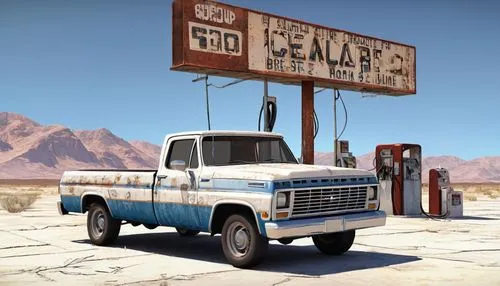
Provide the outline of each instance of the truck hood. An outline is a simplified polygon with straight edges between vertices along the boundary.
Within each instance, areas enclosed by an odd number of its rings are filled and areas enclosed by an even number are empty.
[[[343,177],[356,176],[368,176],[372,177],[375,175],[367,170],[329,166],[298,164],[264,163],[266,164],[258,164],[238,165],[211,167],[206,167],[203,177],[217,179],[236,179],[259,180],[270,181],[288,179],[311,178]]]

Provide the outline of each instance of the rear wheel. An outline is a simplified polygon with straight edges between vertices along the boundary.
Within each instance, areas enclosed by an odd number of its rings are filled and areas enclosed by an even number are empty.
[[[348,231],[335,233],[315,235],[312,238],[315,245],[320,251],[326,254],[333,255],[340,255],[348,251],[352,245],[354,241],[355,235],[355,230],[350,230]]]
[[[268,239],[260,235],[257,227],[254,221],[242,215],[236,214],[230,216],[225,222],[223,226],[221,241],[224,254],[227,260],[234,266],[240,268],[250,268],[260,263],[267,252],[268,246]]]
[[[146,227],[148,229],[152,230],[158,227],[158,225],[148,224],[143,224],[145,228]]]
[[[92,243],[96,245],[106,245],[114,242],[117,238],[119,234],[121,226],[121,220],[114,219],[106,207],[98,203],[95,203],[90,206],[87,217],[87,228],[89,237]]]
[[[292,243],[294,239],[290,238],[281,238],[283,239],[278,239],[278,243],[279,242],[284,245],[287,245]]]
[[[200,233],[200,231],[187,229],[185,228],[180,228],[176,227],[176,229],[179,235],[182,236],[187,237],[191,236],[195,236]]]

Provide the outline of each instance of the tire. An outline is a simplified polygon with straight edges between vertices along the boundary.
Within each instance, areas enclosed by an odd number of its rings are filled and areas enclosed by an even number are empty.
[[[259,231],[254,220],[242,215],[236,214],[230,216],[224,223],[221,236],[222,250],[228,262],[235,267],[240,268],[250,268],[260,263],[266,254],[268,249],[268,239],[260,235]]]
[[[150,230],[156,229],[158,226],[159,225],[147,224],[143,224],[144,226],[145,227]]]
[[[278,239],[278,243],[279,242],[284,245],[287,245],[292,243],[294,239],[290,238],[281,238],[283,239]]]
[[[316,235],[312,237],[314,243],[317,248],[322,252],[329,255],[340,255],[348,251],[352,245],[354,241],[355,235],[355,230],[348,231],[336,233]]]
[[[89,237],[92,243],[100,246],[104,245],[108,245],[114,242],[117,238],[119,234],[121,226],[121,220],[114,219],[106,207],[98,203],[95,203],[90,206],[87,217],[87,229]]]
[[[200,231],[187,229],[183,228],[180,228],[176,227],[176,229],[179,235],[185,237],[190,237],[195,236],[200,233]]]

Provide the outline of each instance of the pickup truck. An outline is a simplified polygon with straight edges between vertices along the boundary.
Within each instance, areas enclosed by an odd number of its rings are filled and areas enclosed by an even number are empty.
[[[223,131],[203,131],[166,135],[162,148],[158,170],[81,170],[64,172],[59,185],[60,200],[57,204],[60,215],[87,212],[87,230],[91,243],[101,246],[111,244],[117,239],[122,224],[143,225],[150,229],[160,226],[174,227],[180,236],[194,236],[201,232],[221,236],[222,251],[229,264],[239,268],[250,268],[260,263],[264,257],[270,240],[276,240],[283,244],[290,244],[294,239],[310,237],[319,251],[329,255],[340,255],[349,250],[353,243],[356,229],[386,225],[386,213],[379,210],[378,180],[375,175],[366,170],[302,164],[298,162],[280,134],[267,132]]]

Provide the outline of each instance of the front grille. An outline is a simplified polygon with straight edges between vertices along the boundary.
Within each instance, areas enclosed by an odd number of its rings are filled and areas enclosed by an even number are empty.
[[[367,197],[367,186],[352,186],[354,187],[324,188],[319,188],[300,190],[294,190],[294,194],[292,212],[292,217],[312,215],[337,212],[359,210],[365,208]]]

